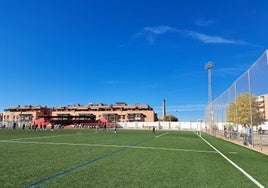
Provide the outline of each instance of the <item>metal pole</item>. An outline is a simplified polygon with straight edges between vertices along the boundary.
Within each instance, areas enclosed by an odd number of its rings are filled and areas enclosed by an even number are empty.
[[[250,119],[251,127],[253,123],[252,112],[252,108],[251,93],[251,83],[249,69],[248,71],[248,79],[249,93],[249,97],[250,111]]]
[[[224,123],[223,116],[224,118],[223,109],[224,108],[223,101],[223,96],[221,96],[221,120],[222,124],[221,125],[223,129],[224,125]],[[227,118],[226,117],[226,119],[227,119]],[[226,121],[225,120],[225,122],[226,122]]]
[[[236,112],[235,117],[235,124],[239,123],[237,122],[238,120],[238,114],[237,103],[237,99],[236,101],[237,97],[237,89],[236,80],[234,84],[235,96],[235,110],[236,110],[235,114]]]
[[[200,137],[202,137],[202,120],[200,120]]]
[[[250,121],[251,125],[250,126],[251,132],[250,132],[252,135],[249,135],[250,138],[252,143],[251,142],[252,146],[254,145],[253,142],[253,119],[252,115],[253,117],[252,110],[252,103],[251,99],[252,101],[251,92],[251,84],[250,73],[248,69],[247,73],[248,71],[248,79],[249,93],[249,97],[250,111]]]

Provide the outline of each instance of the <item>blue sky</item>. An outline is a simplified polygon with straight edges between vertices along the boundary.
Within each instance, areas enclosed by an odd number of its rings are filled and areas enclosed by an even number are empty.
[[[161,110],[162,100],[165,99],[167,104],[167,114],[177,115],[182,120],[196,120],[204,117],[204,109],[208,101],[207,82],[207,71],[203,68],[208,61],[214,62],[214,68],[212,72],[214,98],[223,92],[244,72],[248,69],[267,47],[268,39],[267,35],[268,1],[262,0],[253,1],[245,0],[230,1],[190,0],[94,0],[47,0],[43,1],[29,0],[19,1],[9,0],[0,2],[0,77],[1,81],[0,104],[0,112],[9,106],[24,105],[37,105],[56,106],[60,105],[97,103],[112,104],[123,101],[129,104],[149,104],[158,114],[161,119]]]

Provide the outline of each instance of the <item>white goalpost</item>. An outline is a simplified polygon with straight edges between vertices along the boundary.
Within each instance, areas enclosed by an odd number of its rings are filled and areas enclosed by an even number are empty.
[[[197,120],[197,125],[195,131],[194,129],[195,134],[196,134],[201,137],[202,135],[201,131],[202,133],[202,122],[204,121],[200,120]]]

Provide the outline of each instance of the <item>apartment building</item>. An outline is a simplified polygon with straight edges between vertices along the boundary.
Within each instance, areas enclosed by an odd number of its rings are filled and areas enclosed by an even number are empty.
[[[2,123],[7,126],[11,126],[15,122],[20,126],[23,124],[28,125],[33,123],[36,119],[40,118],[44,118],[52,120],[91,120],[89,121],[96,120],[103,118],[112,122],[151,122],[155,121],[155,113],[153,109],[148,105],[134,104],[136,105],[128,105],[123,102],[119,102],[113,105],[99,104],[79,105],[81,104],[74,105],[60,106],[49,108],[45,106],[33,106],[29,105],[23,106],[10,107],[4,110],[2,117]]]
[[[266,94],[264,95],[258,96],[257,100],[259,104],[259,110],[262,114],[264,119],[266,120],[264,121],[268,121],[268,94]]]
[[[3,115],[2,123],[7,126],[11,126],[13,123],[17,123],[18,126],[21,126],[23,124],[27,125],[25,126],[32,124],[34,120],[41,116],[46,116],[51,115],[51,108],[49,108],[45,106],[35,106],[29,105],[21,106],[19,105],[15,107],[8,107],[8,108],[4,110]]]
[[[84,117],[88,117],[91,115],[93,115],[98,119],[104,118],[111,121],[116,122],[151,122],[155,121],[155,113],[153,109],[148,105],[134,104],[136,105],[127,105],[127,104],[123,102],[119,102],[113,105],[109,105],[100,103],[101,104],[77,105],[71,105],[59,107],[53,107],[52,112],[52,116],[55,117],[60,116],[64,116],[69,117],[67,116]]]

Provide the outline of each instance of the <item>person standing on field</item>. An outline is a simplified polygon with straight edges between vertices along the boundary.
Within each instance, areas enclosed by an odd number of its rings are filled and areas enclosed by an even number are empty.
[[[114,133],[117,134],[117,126],[115,125],[114,129]]]

